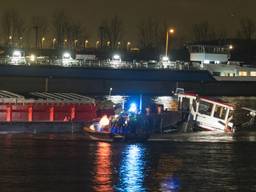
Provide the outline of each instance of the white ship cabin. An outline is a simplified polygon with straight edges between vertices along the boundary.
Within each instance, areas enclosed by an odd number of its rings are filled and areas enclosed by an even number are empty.
[[[227,63],[230,58],[230,49],[229,47],[206,45],[191,45],[187,47],[190,53],[190,61],[195,62],[197,62],[201,64],[216,64]]]
[[[233,125],[232,120],[233,118],[234,106],[231,105],[221,100],[213,98],[204,97],[200,97],[196,94],[192,93],[180,93],[182,94],[178,94],[178,101],[179,105],[178,106],[179,110],[183,112],[183,114],[187,114],[188,120],[192,120],[195,121],[197,126],[202,129],[213,131],[220,131],[233,130]]]

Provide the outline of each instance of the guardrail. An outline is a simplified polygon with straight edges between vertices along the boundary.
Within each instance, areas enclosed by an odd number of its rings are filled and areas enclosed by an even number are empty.
[[[150,62],[129,62],[123,61],[118,63],[104,60],[73,60],[75,59],[70,60],[54,59],[56,60],[50,59],[38,60],[33,62],[29,61],[12,63],[9,59],[4,58],[0,58],[0,64],[9,65],[15,65],[34,66],[38,65],[39,66],[51,66],[70,67],[74,67],[95,68],[101,68],[122,69],[156,69],[163,70],[161,69],[175,70],[200,70],[197,68],[195,68],[188,63],[184,62],[171,62],[167,63],[157,62],[152,63]]]

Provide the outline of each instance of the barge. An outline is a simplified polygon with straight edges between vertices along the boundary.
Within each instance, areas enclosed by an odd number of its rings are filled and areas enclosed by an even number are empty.
[[[96,112],[97,108],[96,105],[95,100],[89,97],[81,95],[74,93],[58,93],[36,92],[30,93],[25,96],[7,91],[0,90],[0,133],[22,133],[51,132],[75,132],[81,130],[81,129],[85,123],[91,121],[97,117]]]

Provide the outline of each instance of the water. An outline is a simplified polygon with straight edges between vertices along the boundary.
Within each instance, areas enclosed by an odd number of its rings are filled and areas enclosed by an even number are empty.
[[[64,192],[68,191],[99,192],[131,192],[162,191],[166,192],[189,191],[256,191],[256,142],[252,142],[248,139],[243,141],[235,142],[231,140],[210,142],[206,140],[198,142],[178,142],[144,143],[113,143],[93,142],[93,143],[75,140],[63,140],[51,139],[51,137],[47,140],[38,140],[30,136],[22,136],[2,135],[0,139],[0,192],[24,192],[32,191],[43,192],[60,191]]]

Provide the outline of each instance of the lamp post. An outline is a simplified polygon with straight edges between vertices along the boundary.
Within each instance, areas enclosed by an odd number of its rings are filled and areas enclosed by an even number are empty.
[[[96,41],[96,48],[99,48],[100,41]]]
[[[12,41],[13,37],[12,35],[9,35],[8,40],[9,38],[9,45],[11,46],[12,45]]]
[[[107,41],[107,47],[110,47],[111,42],[109,41]]]
[[[111,87],[109,90],[109,97],[111,97],[112,92],[113,88]]]
[[[74,48],[78,48],[77,47],[78,40],[76,40],[78,39],[74,40]]]
[[[42,37],[41,41],[41,45],[43,49],[44,47],[44,45],[45,37]]]
[[[87,40],[85,40],[84,45],[85,48],[89,47],[88,46],[89,41]]]
[[[169,40],[169,34],[174,34],[175,31],[172,27],[171,29],[167,30],[166,37],[166,44],[165,55],[167,58],[168,54]]]
[[[66,39],[64,39],[64,47],[67,48],[67,44],[68,40]]]
[[[131,42],[127,42],[127,51],[129,51],[130,50]]]
[[[56,40],[56,38],[53,38],[52,42],[53,50],[55,48]]]

